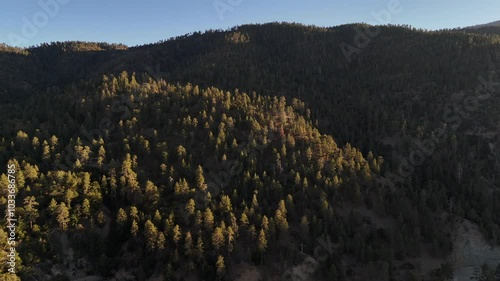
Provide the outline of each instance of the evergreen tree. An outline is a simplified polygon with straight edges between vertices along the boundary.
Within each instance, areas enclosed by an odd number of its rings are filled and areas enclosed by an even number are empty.
[[[30,228],[32,229],[33,227],[33,223],[39,216],[38,210],[35,208],[39,205],[34,196],[29,196],[24,199],[24,210],[26,213],[27,218],[30,224]]]
[[[221,256],[219,255],[217,259],[216,265],[216,269],[218,280],[221,280],[225,273],[225,267],[224,260],[223,256]]]
[[[67,230],[68,225],[69,221],[69,210],[64,202],[61,202],[57,208],[56,211],[57,216],[56,219],[60,229],[64,231]]]

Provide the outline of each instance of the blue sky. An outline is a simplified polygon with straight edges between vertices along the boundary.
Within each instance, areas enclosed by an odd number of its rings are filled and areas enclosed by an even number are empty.
[[[156,42],[163,39],[195,31],[202,31],[208,29],[226,28],[241,24],[280,21],[297,22],[322,26],[331,26],[354,22],[408,24],[419,28],[433,29],[461,27],[500,20],[500,0],[362,0],[280,0],[184,0],[180,1],[164,0],[144,0],[140,1],[112,0],[3,0],[0,16],[0,41],[14,46],[30,46],[45,42],[74,40],[122,43],[130,46]],[[374,14],[385,14],[386,18],[377,18]],[[391,9],[387,8],[392,4],[397,8]]]

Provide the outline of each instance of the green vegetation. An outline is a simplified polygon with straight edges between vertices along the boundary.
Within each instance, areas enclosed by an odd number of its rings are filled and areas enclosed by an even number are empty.
[[[500,245],[500,210],[498,138],[499,119],[498,78],[494,72],[500,67],[500,37],[457,30],[430,32],[402,26],[380,26],[380,32],[348,62],[339,46],[344,43],[355,46],[356,30],[364,30],[367,25],[349,25],[327,28],[275,23],[240,27],[227,31],[209,31],[133,48],[102,43],[69,42],[47,44],[22,50],[0,44],[0,133],[0,163],[14,163],[18,168],[19,259],[18,268],[22,281],[34,276],[39,280],[49,280],[58,271],[71,280],[77,278],[67,273],[81,258],[88,262],[85,273],[110,278],[123,268],[142,281],[157,273],[167,280],[181,280],[180,276],[203,276],[207,280],[232,280],[240,262],[265,268],[265,272],[280,277],[284,265],[295,264],[315,252],[318,237],[328,237],[336,248],[318,267],[314,277],[332,280],[351,280],[362,276],[358,268],[395,280],[424,277],[412,266],[402,266],[426,255],[444,260],[452,250],[454,224],[464,218],[477,224],[491,243]],[[404,177],[400,166],[426,140],[432,139],[440,129],[444,138]],[[447,263],[427,278],[448,278],[453,270]],[[393,174],[394,188],[380,185],[380,178]],[[0,190],[8,190],[3,166]],[[481,77],[491,83],[477,92]],[[6,199],[3,193],[0,208],[5,209]],[[492,278],[495,270],[482,270]]]

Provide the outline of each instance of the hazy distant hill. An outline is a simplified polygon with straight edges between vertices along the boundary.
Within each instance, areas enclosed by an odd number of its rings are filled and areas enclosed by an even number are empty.
[[[469,27],[467,28],[474,28],[491,27],[496,27],[500,26],[500,21],[496,21],[494,22],[489,23],[485,24],[482,24]]]
[[[472,26],[464,28],[466,30],[472,32],[480,33],[485,34],[493,34],[500,35],[500,21],[496,21],[490,23]]]

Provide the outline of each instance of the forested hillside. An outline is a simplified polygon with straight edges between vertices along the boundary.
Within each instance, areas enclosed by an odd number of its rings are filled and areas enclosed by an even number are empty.
[[[497,22],[493,22],[486,24],[478,25],[465,28],[463,29],[469,32],[476,33],[489,34],[493,34],[500,35],[500,21],[495,21]]]
[[[466,30],[425,31],[403,26],[346,25],[329,28],[274,23],[236,27],[230,30],[195,33],[152,44],[130,48],[120,44],[76,42],[59,42],[23,49],[0,45],[0,106],[1,122],[0,162],[17,166],[20,272],[21,280],[74,280],[92,274],[110,280],[146,280],[156,275],[165,280],[236,280],[254,267],[264,280],[311,277],[321,280],[445,280],[453,274],[455,261],[448,258],[453,251],[455,231],[464,219],[474,223],[492,246],[500,244],[500,119],[500,79],[496,72],[500,67],[500,35]],[[2,209],[7,208],[7,165],[1,168]],[[316,264],[305,269],[300,264],[314,255]],[[317,259],[318,245],[327,246],[325,258]],[[485,267],[480,274],[493,277],[496,270]]]

